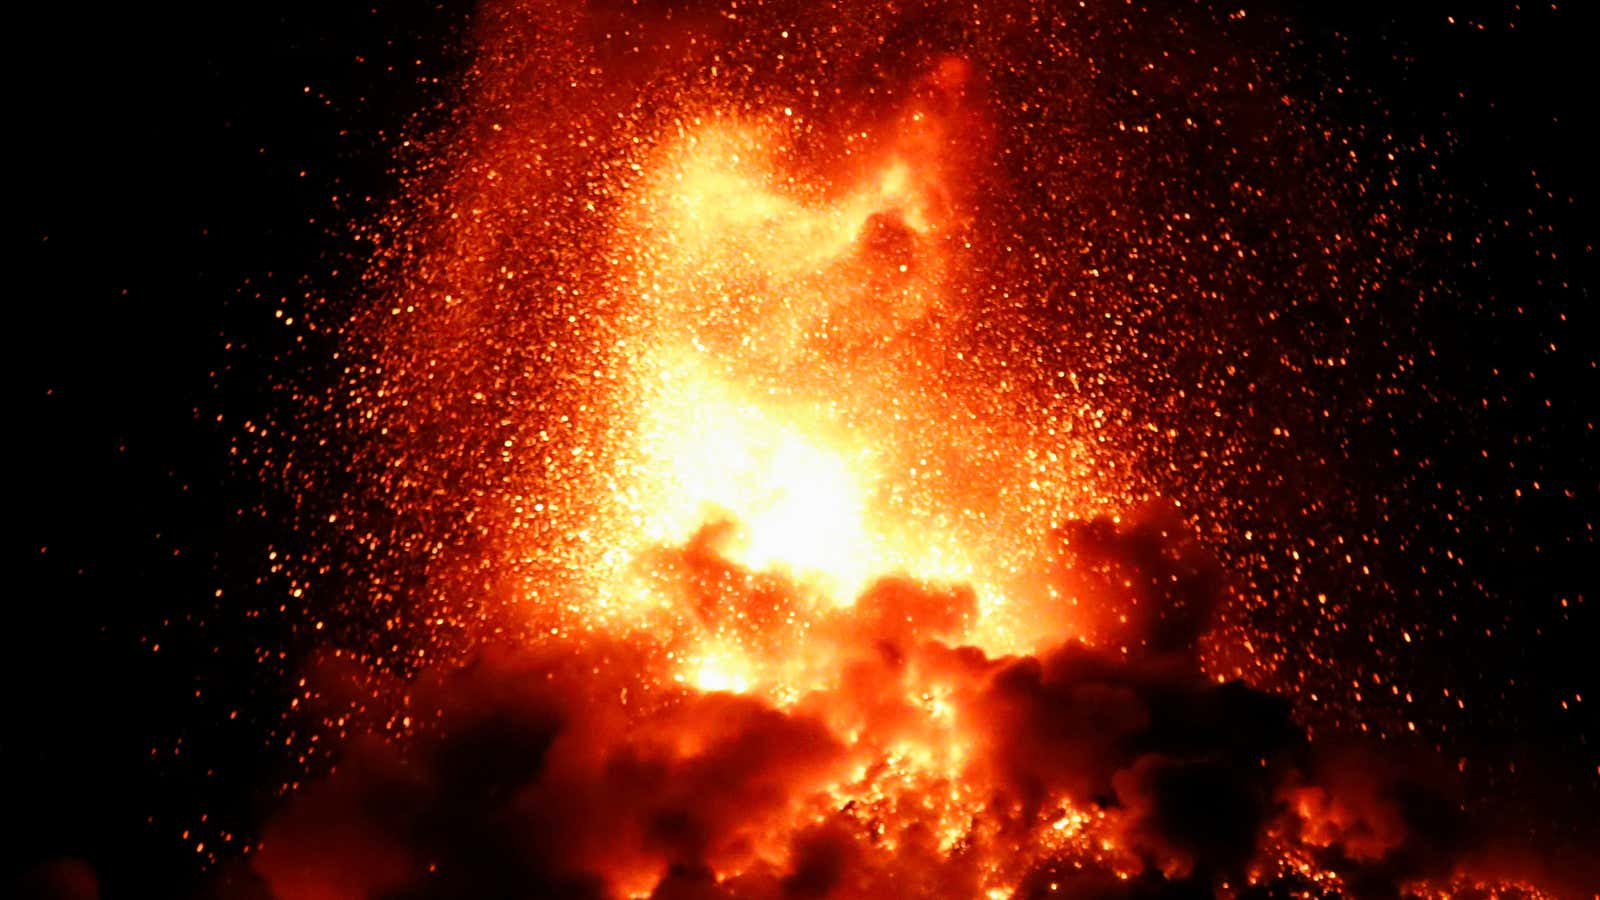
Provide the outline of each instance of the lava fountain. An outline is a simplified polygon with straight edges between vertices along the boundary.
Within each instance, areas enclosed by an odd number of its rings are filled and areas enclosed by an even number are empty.
[[[342,645],[310,680],[305,706],[342,748],[331,772],[292,794],[250,855],[251,880],[274,897],[1101,897],[1447,889],[1502,877],[1469,859],[1466,835],[1441,850],[1414,803],[1449,803],[1450,787],[1331,740],[1313,742],[1265,677],[1240,682],[1214,626],[1235,581],[1216,551],[1245,444],[1224,435],[1209,467],[1178,468],[1171,444],[1214,427],[1176,383],[1125,378],[1160,347],[1248,346],[1232,312],[1181,298],[1227,296],[1238,265],[1319,245],[1281,288],[1327,290],[1324,272],[1347,270],[1336,187],[1321,219],[1259,187],[1206,221],[1209,175],[1197,172],[1191,194],[1161,178],[1150,129],[1100,97],[1107,44],[1158,47],[1181,27],[1147,14],[1166,36],[1136,37],[1132,20],[1031,9],[757,4],[555,7],[516,2],[486,5],[474,25],[480,53],[453,124],[388,220],[371,226],[373,304],[342,325],[344,377],[311,407],[297,461],[320,545],[298,563],[347,587]],[[1190,75],[1213,87],[1167,141],[1284,118],[1248,63],[1201,45]],[[1226,221],[1282,202],[1285,232],[1248,245]],[[1148,207],[1130,222],[1119,189]],[[1317,171],[1251,176],[1317,181]]]

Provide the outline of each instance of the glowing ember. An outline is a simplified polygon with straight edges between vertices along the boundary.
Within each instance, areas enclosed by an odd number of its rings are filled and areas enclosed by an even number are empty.
[[[1379,203],[1337,183],[1342,158],[1257,84],[1254,66],[1207,48],[1211,79],[1240,95],[1203,115],[1120,119],[1091,56],[1116,38],[1026,9],[755,8],[557,9],[510,3],[480,15],[481,55],[457,141],[395,213],[370,275],[383,304],[349,323],[337,427],[314,421],[301,443],[350,449],[329,467],[364,486],[318,519],[352,558],[303,561],[366,582],[358,661],[398,677],[386,687],[335,672],[309,696],[346,691],[404,735],[351,746],[333,774],[297,793],[263,835],[252,866],[277,897],[1018,897],[1274,891],[1306,896],[1408,885],[1442,896],[1478,877],[1462,842],[1443,869],[1413,863],[1431,808],[1450,809],[1451,788],[1386,765],[1349,762],[1338,740],[1313,741],[1272,689],[1274,666],[1217,619],[1299,578],[1299,539],[1258,533],[1235,508],[1274,477],[1269,448],[1287,441],[1289,418],[1257,443],[1222,415],[1226,405],[1256,413],[1266,293],[1323,296],[1378,269]],[[1146,152],[1191,146],[1197,160],[1236,128],[1228,103],[1286,134],[1257,141],[1263,159],[1293,144],[1305,171],[1197,173],[1192,191]],[[1327,193],[1311,217],[1288,188],[1303,181]],[[356,714],[326,702],[324,724],[343,733]],[[320,450],[296,459],[317,478]]]

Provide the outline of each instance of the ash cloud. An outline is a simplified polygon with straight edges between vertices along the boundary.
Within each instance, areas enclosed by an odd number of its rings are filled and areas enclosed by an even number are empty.
[[[357,742],[331,776],[294,799],[265,832],[254,867],[276,896],[421,898],[514,896],[609,897],[608,881],[660,867],[688,871],[743,853],[751,831],[789,813],[793,800],[811,790],[839,764],[845,749],[820,723],[729,694],[683,694],[665,707],[630,720],[614,696],[602,701],[595,688],[615,683],[562,661],[496,650],[460,670],[435,674],[412,702],[436,711],[435,725],[406,746],[387,741]]]
[[[411,737],[352,740],[332,774],[298,792],[263,831],[259,851],[212,886],[217,897],[421,900],[463,897],[611,898],[644,892],[659,900],[977,896],[987,866],[1015,871],[1014,897],[1200,898],[1251,877],[1268,896],[1307,894],[1295,873],[1272,868],[1287,846],[1337,874],[1351,897],[1394,897],[1418,879],[1449,877],[1486,843],[1467,829],[1437,760],[1387,757],[1353,743],[1308,743],[1285,698],[1205,676],[1194,661],[1193,640],[1204,633],[1220,587],[1215,577],[1188,577],[1195,551],[1149,523],[1095,522],[1072,534],[1091,571],[1116,572],[1114,583],[1138,585],[1146,612],[1119,634],[1142,652],[1096,648],[1071,639],[1039,655],[997,658],[948,642],[975,609],[971,591],[888,578],[821,627],[841,663],[838,683],[782,708],[762,698],[649,683],[650,662],[626,646],[486,650],[464,667],[439,667],[406,686],[408,709],[422,721]],[[903,796],[880,808],[829,790],[875,772],[896,742],[924,737],[908,698],[919,689],[944,691],[974,746],[952,774],[982,796],[981,809],[952,841],[930,807]],[[722,609],[739,583],[766,597],[782,579],[725,577],[739,568],[700,544],[677,556],[686,591],[714,576]],[[1114,859],[1048,844],[1051,823],[1068,807],[1098,816],[1096,835],[1119,848]]]

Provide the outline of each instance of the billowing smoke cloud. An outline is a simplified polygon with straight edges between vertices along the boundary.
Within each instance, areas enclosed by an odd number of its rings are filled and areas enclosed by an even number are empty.
[[[1090,646],[1072,638],[1039,655],[997,658],[943,641],[973,612],[971,592],[884,579],[828,625],[839,677],[790,703],[649,681],[659,662],[637,647],[601,642],[580,649],[487,649],[465,666],[442,666],[401,687],[416,725],[409,739],[354,739],[332,772],[293,796],[262,833],[259,851],[213,886],[219,896],[323,900],[457,898],[829,898],[981,896],[1006,872],[1005,896],[1199,897],[1250,881],[1291,891],[1301,876],[1282,859],[1312,860],[1354,896],[1396,896],[1415,879],[1448,878],[1482,838],[1464,825],[1438,761],[1387,757],[1353,742],[1307,742],[1284,698],[1204,676],[1194,661],[1192,641],[1204,633],[1220,582],[1191,565],[1194,552],[1153,524],[1100,521],[1071,530],[1082,568],[1136,588],[1145,609],[1117,637],[1142,652]],[[940,813],[938,779],[909,788],[890,771],[897,748],[940,750],[953,734],[965,748],[948,774],[972,801],[956,819]],[[685,592],[738,584],[782,606],[784,580],[741,571],[701,543],[674,553]],[[954,727],[943,739],[933,734],[915,699],[944,696]],[[1064,823],[1087,840],[1051,841]]]

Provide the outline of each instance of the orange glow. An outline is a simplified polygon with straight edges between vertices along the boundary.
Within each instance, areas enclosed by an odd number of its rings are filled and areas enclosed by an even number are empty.
[[[624,489],[630,516],[637,516],[645,543],[667,545],[682,543],[707,523],[727,517],[738,529],[723,550],[729,558],[753,569],[784,569],[798,577],[819,579],[834,594],[852,599],[875,569],[866,526],[867,478],[871,473],[867,448],[850,448],[842,437],[828,440],[828,432],[783,419],[757,401],[734,396],[729,387],[712,381],[686,363],[663,371],[659,387],[647,402],[637,480]]]
[[[1138,878],[1242,878],[1262,833],[1282,845],[1283,867],[1332,879],[1310,855],[1337,845],[1355,861],[1381,860],[1402,842],[1401,826],[1282,774],[1298,738],[1286,704],[1202,666],[1200,644],[1230,588],[1194,538],[1195,526],[1129,447],[1182,438],[1147,409],[1098,407],[1068,367],[1024,364],[1018,319],[996,324],[994,310],[1051,307],[1062,321],[1097,295],[1066,289],[1100,272],[1055,260],[1031,283],[1003,206],[1032,200],[1006,194],[982,70],[961,53],[926,54],[805,108],[720,87],[721,59],[692,40],[684,75],[633,109],[630,70],[585,57],[533,103],[521,68],[485,88],[486,111],[423,262],[413,261],[427,327],[384,322],[415,355],[420,389],[392,402],[420,420],[381,464],[426,525],[396,540],[435,553],[430,527],[466,550],[424,573],[450,603],[491,607],[471,637],[526,655],[475,664],[405,695],[419,721],[436,712],[441,734],[498,702],[529,718],[537,766],[521,773],[506,814],[554,841],[549,864],[596,878],[595,896],[1041,897],[1073,883],[1090,896],[1116,896],[1105,884]],[[1165,792],[1205,798],[1232,789],[1246,849],[1206,869],[1213,835],[1167,810]],[[495,462],[464,485],[406,481],[412,446],[444,454],[489,439]],[[431,407],[465,402],[446,377],[460,369],[493,388],[469,392],[486,439],[433,426]],[[468,336],[487,328],[514,332],[521,364],[481,373]],[[537,322],[505,321],[489,296],[519,297]],[[816,891],[795,873],[854,872]],[[1053,237],[1069,226],[1045,217],[1029,225]],[[295,849],[262,865],[294,870]],[[1112,312],[1083,312],[1089,332]]]
[[[647,175],[626,201],[612,251],[611,287],[628,313],[617,345],[627,373],[621,384],[623,428],[608,533],[615,536],[609,597],[623,597],[630,617],[650,609],[673,612],[677,602],[638,581],[636,559],[650,547],[681,545],[709,526],[720,526],[715,551],[738,567],[781,574],[806,587],[817,612],[850,604],[876,578],[893,575],[974,586],[985,606],[969,637],[1000,648],[1010,625],[1001,592],[1021,564],[1009,535],[993,533],[982,484],[952,518],[945,486],[927,479],[929,442],[959,456],[962,444],[944,432],[965,426],[976,412],[949,405],[957,394],[932,361],[936,350],[917,330],[952,305],[946,289],[953,241],[960,229],[949,199],[958,192],[941,182],[947,163],[921,139],[938,124],[928,113],[913,112],[897,122],[869,163],[853,163],[847,181],[804,182],[785,170],[785,126],[707,117],[681,129],[640,167]]]

